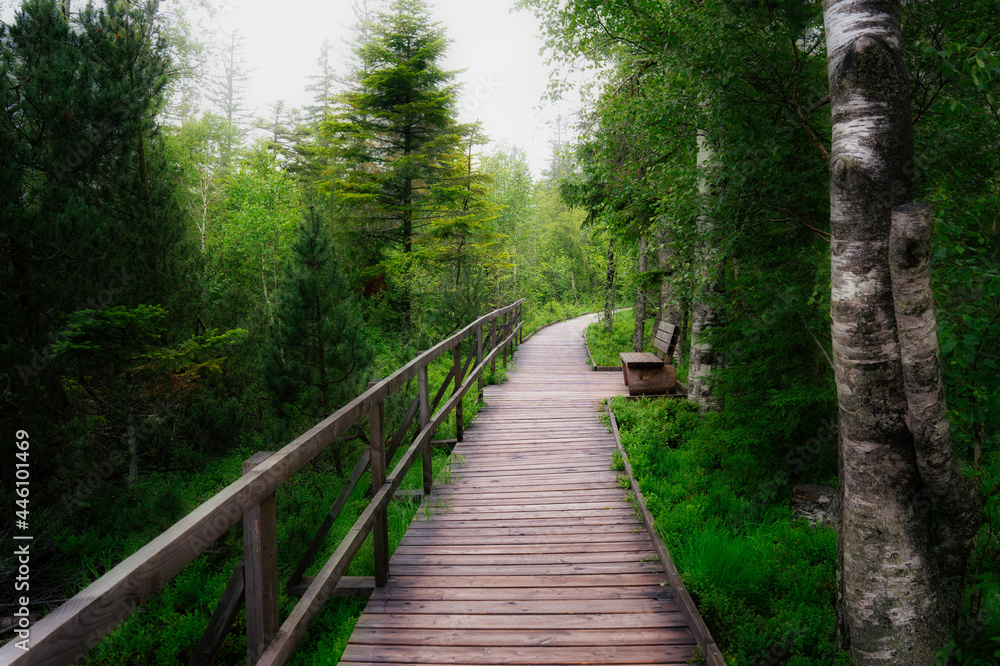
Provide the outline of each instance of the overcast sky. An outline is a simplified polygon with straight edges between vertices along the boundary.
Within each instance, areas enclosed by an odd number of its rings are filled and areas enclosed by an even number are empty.
[[[530,12],[510,12],[515,0],[437,0],[432,10],[452,42],[443,66],[448,70],[465,70],[456,77],[464,84],[463,97],[459,105],[461,122],[482,120],[487,136],[525,149],[536,177],[547,164],[558,115],[571,117],[579,105],[567,101],[558,106],[542,101],[550,73],[539,50],[542,44],[536,19]],[[269,0],[224,0],[226,6],[218,22],[227,33],[237,28],[246,40],[248,64],[253,69],[247,103],[262,114],[268,105],[282,98],[291,107],[300,107],[312,101],[306,89],[309,75],[318,73],[316,62],[324,38],[334,47],[338,73],[345,74],[345,41],[351,38],[350,28],[356,21],[350,0],[284,0],[280,4]]]
[[[482,121],[486,134],[495,141],[504,141],[525,150],[536,178],[547,165],[558,117],[562,116],[564,140],[580,106],[578,98],[555,104],[543,100],[550,72],[539,52],[542,43],[536,18],[529,11],[510,12],[515,0],[436,0],[431,9],[452,42],[443,65],[448,70],[463,70],[456,78],[465,85],[459,106],[461,122]],[[352,37],[350,28],[356,21],[350,0],[212,0],[223,8],[213,28],[230,33],[237,28],[246,40],[248,66],[252,69],[247,104],[259,115],[265,115],[267,107],[282,98],[288,107],[300,107],[312,102],[306,88],[309,76],[318,73],[316,62],[325,39],[334,47],[338,74],[346,74],[344,42]],[[0,0],[0,19],[10,21],[19,0]],[[74,12],[86,5],[83,0],[73,0]]]

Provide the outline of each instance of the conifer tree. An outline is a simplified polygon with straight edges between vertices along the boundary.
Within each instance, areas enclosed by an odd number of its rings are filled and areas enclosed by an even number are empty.
[[[358,85],[340,96],[338,112],[324,130],[335,144],[344,172],[334,181],[334,196],[341,206],[343,226],[365,250],[362,262],[384,272],[386,259],[394,257],[396,273],[407,274],[415,242],[446,209],[460,207],[463,196],[461,188],[451,187],[455,172],[448,166],[455,154],[461,152],[460,143],[464,132],[454,119],[457,90],[453,73],[443,70],[439,64],[448,43],[441,28],[432,21],[424,0],[398,0],[370,26],[370,38],[358,46],[359,65],[354,75]],[[401,287],[400,309],[407,320],[410,301],[404,278]]]
[[[176,313],[175,323],[189,315],[181,272],[191,256],[174,171],[162,148],[157,116],[163,107],[169,68],[166,45],[158,32],[157,4],[109,3],[101,10],[89,6],[66,19],[63,4],[54,0],[30,0],[24,3],[11,23],[0,28],[0,93],[6,104],[0,115],[0,217],[3,221],[0,256],[0,307],[5,313],[0,339],[1,375],[15,389],[8,394],[13,401],[1,411],[30,421],[39,418],[37,432],[49,432],[74,409],[52,352],[51,339],[62,329],[65,315],[78,309],[117,305],[162,304]]]
[[[316,215],[312,215],[301,225],[293,249],[293,260],[281,285],[277,314],[262,352],[263,377],[277,424],[276,436],[283,440],[294,437],[297,426],[311,425],[330,415],[362,389],[363,374],[371,359],[371,349],[361,327],[361,318],[348,281],[338,265],[329,231]],[[337,449],[335,460],[338,473],[342,473],[342,452]]]

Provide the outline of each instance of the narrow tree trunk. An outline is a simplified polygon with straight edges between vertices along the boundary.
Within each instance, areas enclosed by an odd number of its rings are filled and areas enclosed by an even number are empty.
[[[658,266],[663,275],[660,290],[661,307],[660,320],[677,325],[682,321],[681,295],[674,288],[673,274],[675,270],[676,250],[671,244],[668,232],[664,229],[661,234],[660,243],[658,250]]]
[[[614,324],[615,296],[614,290],[615,274],[615,265],[614,238],[610,236],[609,241],[607,257],[607,266],[605,290],[605,303],[604,312],[605,326],[609,332],[613,332]]]
[[[920,203],[897,207],[893,212],[889,251],[890,267],[897,325],[899,334],[910,429],[913,434],[918,472],[937,508],[937,532],[940,573],[939,596],[945,626],[956,626],[969,556],[981,523],[982,500],[975,483],[961,472],[952,448],[941,367],[940,352],[930,273],[930,251],[932,210],[930,204]]]
[[[699,237],[699,256],[701,283],[695,290],[692,312],[692,327],[689,363],[689,400],[696,402],[701,410],[718,411],[721,407],[721,402],[714,394],[710,376],[713,367],[720,365],[721,359],[712,346],[711,331],[720,325],[720,318],[715,302],[718,286],[716,277],[718,270],[715,250],[712,238],[714,224],[709,214],[704,213],[698,219]],[[699,194],[706,208],[713,191],[707,171],[713,158],[713,152],[708,142],[706,130],[698,130],[698,167],[702,173],[699,184]]]
[[[921,510],[922,488],[912,437],[906,423],[907,409],[889,271],[888,248],[892,207],[911,199],[913,146],[908,82],[901,47],[899,0],[823,0],[833,123],[831,161],[831,312],[834,359],[840,418],[840,538],[845,641],[855,666],[880,665],[929,666],[950,631],[939,609],[929,511]]]
[[[648,268],[647,255],[648,244],[646,235],[642,234],[640,238],[639,247],[638,268],[640,285],[637,288],[637,292],[636,303],[634,312],[635,316],[635,325],[633,335],[632,352],[641,352],[643,348],[644,326],[646,318],[646,298],[642,283],[644,275]]]

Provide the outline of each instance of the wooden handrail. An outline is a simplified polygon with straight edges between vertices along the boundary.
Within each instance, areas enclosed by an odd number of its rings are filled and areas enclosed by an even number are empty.
[[[429,420],[415,438],[412,444],[334,553],[303,595],[258,662],[256,666],[282,666],[290,660],[296,646],[329,597],[363,543],[372,527],[377,512],[384,511],[418,455],[425,451],[429,452],[431,436],[463,397],[491,360],[512,341],[522,327],[520,321],[502,344],[495,347],[483,361],[476,366],[461,386]]]
[[[204,503],[47,616],[32,626],[28,652],[17,648],[12,641],[0,648],[0,663],[23,665],[70,664],[83,656],[250,511],[275,492],[288,479],[366,416],[390,395],[420,373],[425,379],[427,367],[441,355],[452,350],[481,326],[513,311],[524,301],[518,301],[482,317],[421,354],[272,455]],[[422,428],[402,458],[318,576],[314,580],[257,663],[285,664],[311,620],[331,593],[370,530],[377,510],[385,508],[418,453],[429,453],[431,436],[487,365],[511,339],[493,349],[444,405],[431,418],[421,420]]]

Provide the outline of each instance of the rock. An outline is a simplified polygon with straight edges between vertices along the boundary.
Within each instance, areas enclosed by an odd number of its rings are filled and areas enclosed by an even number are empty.
[[[791,504],[793,519],[805,519],[813,525],[821,524],[837,529],[839,507],[837,499],[837,489],[829,485],[804,484],[793,487]]]

